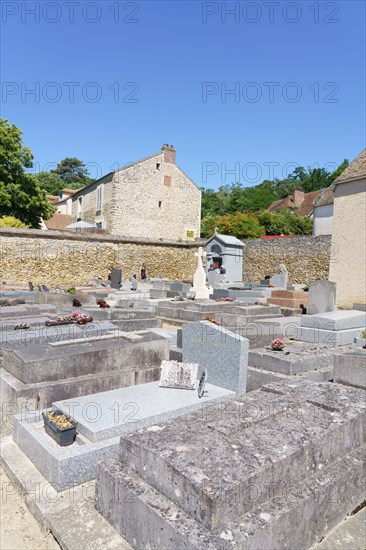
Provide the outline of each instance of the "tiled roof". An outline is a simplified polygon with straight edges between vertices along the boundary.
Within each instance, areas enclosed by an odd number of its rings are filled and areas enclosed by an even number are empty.
[[[295,210],[300,215],[304,216],[308,216],[312,213],[313,209],[313,203],[316,198],[320,193],[322,191],[319,190],[304,194],[304,199],[299,206],[294,205],[293,195],[289,195],[289,196],[283,199],[275,201],[269,206],[267,210],[272,212],[277,211],[284,209],[290,209]]]
[[[56,213],[48,220],[44,220],[44,223],[49,230],[65,230],[67,226],[71,224],[72,222],[72,216],[70,215]]]
[[[80,190],[81,189],[71,189],[65,188],[64,190],[63,188],[61,192],[67,194],[72,195],[76,193],[76,192]]]
[[[321,191],[319,195],[314,199],[313,205],[314,207],[318,207],[327,205],[335,203],[334,202],[334,195],[333,191],[332,186],[329,187]]]
[[[347,181],[362,177],[366,177],[366,149],[364,149],[352,162],[335,180],[333,183],[335,184],[347,182]]]

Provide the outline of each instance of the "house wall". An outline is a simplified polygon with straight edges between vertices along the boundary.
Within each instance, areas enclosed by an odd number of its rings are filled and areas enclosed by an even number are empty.
[[[102,178],[81,192],[73,196],[72,201],[72,212],[73,222],[76,222],[78,217],[78,209],[79,197],[82,197],[82,203],[81,216],[82,220],[91,223],[105,222],[108,228],[111,224],[111,215],[113,204],[114,195],[113,180],[113,174],[109,174]],[[102,210],[98,213],[96,209],[97,207],[97,189],[99,185],[103,185],[103,191]]]
[[[326,205],[315,207],[313,213],[313,235],[317,236],[320,235],[331,235],[332,233],[333,208],[333,203],[332,204]]]
[[[161,153],[145,160],[126,169],[115,172],[113,180],[115,191],[115,198],[120,196],[121,200],[115,200],[112,208],[110,232],[124,236],[139,237],[178,239],[187,240],[187,231],[193,231],[193,238],[200,238],[201,190],[173,163],[164,161],[164,155]],[[156,165],[160,164],[159,170]]]
[[[330,264],[329,280],[336,282],[337,286],[337,306],[351,309],[354,303],[366,303],[366,279],[365,275],[366,255],[366,178],[355,181],[337,184],[334,193],[334,205],[332,245],[336,259]]]

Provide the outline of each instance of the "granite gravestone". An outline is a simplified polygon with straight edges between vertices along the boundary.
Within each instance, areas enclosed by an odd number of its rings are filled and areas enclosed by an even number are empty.
[[[277,269],[277,273],[271,277],[270,282],[271,285],[275,287],[283,289],[287,289],[288,279],[288,272],[286,267],[284,264],[280,264]]]
[[[335,311],[336,307],[336,284],[337,283],[325,280],[317,280],[309,283],[308,298],[308,304],[307,313],[311,315]]]
[[[235,392],[239,395],[246,392],[248,358],[249,340],[222,327],[208,321],[198,321],[200,322],[188,323],[182,327],[183,342],[183,363],[198,363],[200,376],[205,369],[207,369],[207,383],[222,387]]]
[[[198,364],[190,363],[179,363],[176,361],[169,361],[163,360],[161,366],[161,375],[159,385],[159,387],[166,388],[174,388],[179,389],[194,390],[196,386],[197,375],[198,371]]]
[[[121,285],[122,274],[122,270],[120,269],[112,268],[111,271],[111,282],[110,284],[111,288],[120,289]]]

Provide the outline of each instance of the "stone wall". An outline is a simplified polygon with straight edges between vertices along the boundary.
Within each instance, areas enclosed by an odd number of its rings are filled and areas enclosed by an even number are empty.
[[[35,284],[57,285],[85,285],[96,276],[106,278],[110,266],[123,268],[123,279],[139,274],[141,264],[146,263],[148,276],[172,279],[192,279],[197,263],[195,253],[202,242],[184,242],[121,237],[99,234],[33,230],[2,227],[0,231],[0,282],[27,285],[29,280]],[[244,241],[243,280],[250,281],[260,281],[266,274],[273,275],[279,263],[285,263],[289,272],[289,281],[293,283],[305,283],[315,279],[327,279],[331,254],[330,236],[309,236],[278,239],[248,239]]]
[[[109,266],[123,269],[123,279],[128,278],[134,274],[138,276],[142,262],[146,264],[148,277],[165,277],[171,279],[192,278],[198,262],[194,255],[197,250],[197,243],[183,243],[167,241],[156,241],[144,239],[125,239],[108,235],[97,235],[55,231],[28,230],[9,228],[0,228],[0,282],[27,285],[29,280],[35,284],[58,285],[85,285],[96,276],[106,279]]]
[[[298,236],[300,237],[282,238],[254,239],[247,239],[244,241],[243,268],[243,280],[250,281],[258,281],[262,279],[267,275],[271,275],[276,272],[277,266],[281,263],[285,264],[289,273],[289,282],[295,284],[307,283],[312,280],[323,279],[328,279],[330,261],[332,256],[331,251],[331,236]]]

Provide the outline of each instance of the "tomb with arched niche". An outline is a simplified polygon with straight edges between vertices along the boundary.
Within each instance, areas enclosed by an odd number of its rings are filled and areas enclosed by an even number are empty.
[[[222,280],[229,282],[242,282],[243,257],[243,242],[236,238],[228,235],[219,234],[216,227],[214,234],[206,243],[206,270],[210,284],[218,283]]]

